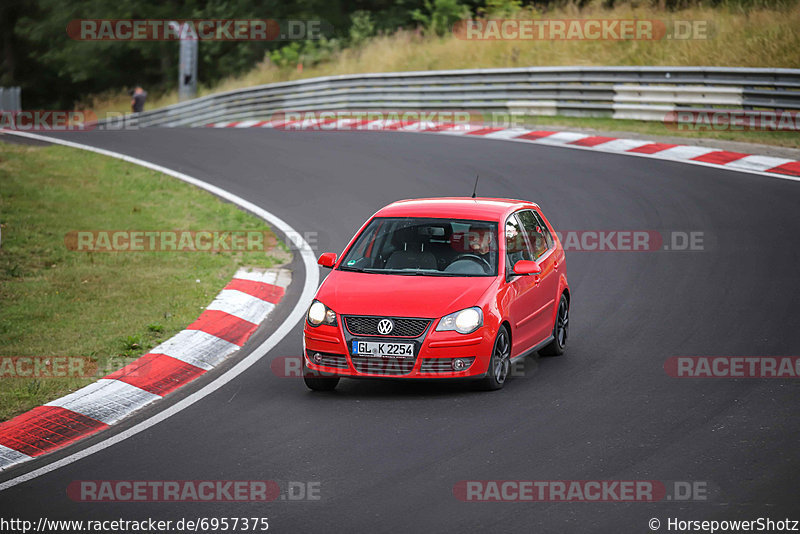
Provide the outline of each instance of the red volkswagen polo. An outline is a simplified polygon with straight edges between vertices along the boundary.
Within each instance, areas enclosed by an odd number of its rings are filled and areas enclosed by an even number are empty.
[[[320,287],[308,311],[304,329],[304,379],[311,390],[332,390],[342,377],[464,378],[481,380],[484,389],[501,389],[508,376],[511,362],[533,352],[548,355],[562,355],[568,336],[570,295],[567,281],[564,248],[537,204],[519,200],[482,198],[436,198],[398,201],[381,209],[365,223],[338,259],[335,253],[322,253],[318,263],[333,270]]]

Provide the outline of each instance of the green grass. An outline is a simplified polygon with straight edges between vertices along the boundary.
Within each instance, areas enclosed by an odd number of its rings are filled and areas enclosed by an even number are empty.
[[[64,234],[77,230],[261,230],[269,232],[266,242],[275,245],[275,237],[262,221],[207,193],[168,176],[118,160],[78,150],[56,146],[41,148],[0,143],[0,222],[3,231],[0,246],[0,356],[47,356],[90,357],[105,374],[131,361],[193,322],[240,266],[269,267],[284,263],[290,258],[285,246],[276,246],[265,252],[79,252],[67,250]],[[95,378],[15,378],[0,378],[0,420],[7,419],[92,382]]]

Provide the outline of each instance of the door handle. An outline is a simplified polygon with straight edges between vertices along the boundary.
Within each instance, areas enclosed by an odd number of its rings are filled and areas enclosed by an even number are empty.
[[[540,277],[539,275],[535,275],[534,278],[534,285],[535,287],[539,285],[540,281]]]

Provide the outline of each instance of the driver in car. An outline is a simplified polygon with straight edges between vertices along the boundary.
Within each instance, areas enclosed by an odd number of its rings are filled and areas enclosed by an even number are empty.
[[[489,259],[488,255],[491,249],[492,239],[492,235],[490,229],[486,228],[479,228],[475,229],[471,229],[468,235],[468,243],[470,251],[483,259],[488,261]]]
[[[483,227],[475,227],[473,226],[467,234],[468,251],[481,259],[485,262],[485,269],[489,269],[489,265],[495,264],[493,255],[496,251],[495,241],[493,238],[493,233],[491,228]]]

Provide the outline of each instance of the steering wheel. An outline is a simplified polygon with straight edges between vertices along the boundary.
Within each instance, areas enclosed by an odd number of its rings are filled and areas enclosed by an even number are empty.
[[[477,263],[483,268],[485,273],[489,273],[492,269],[490,264],[484,259],[477,255],[473,254],[462,254],[454,261],[458,261],[464,259],[475,261]]]

